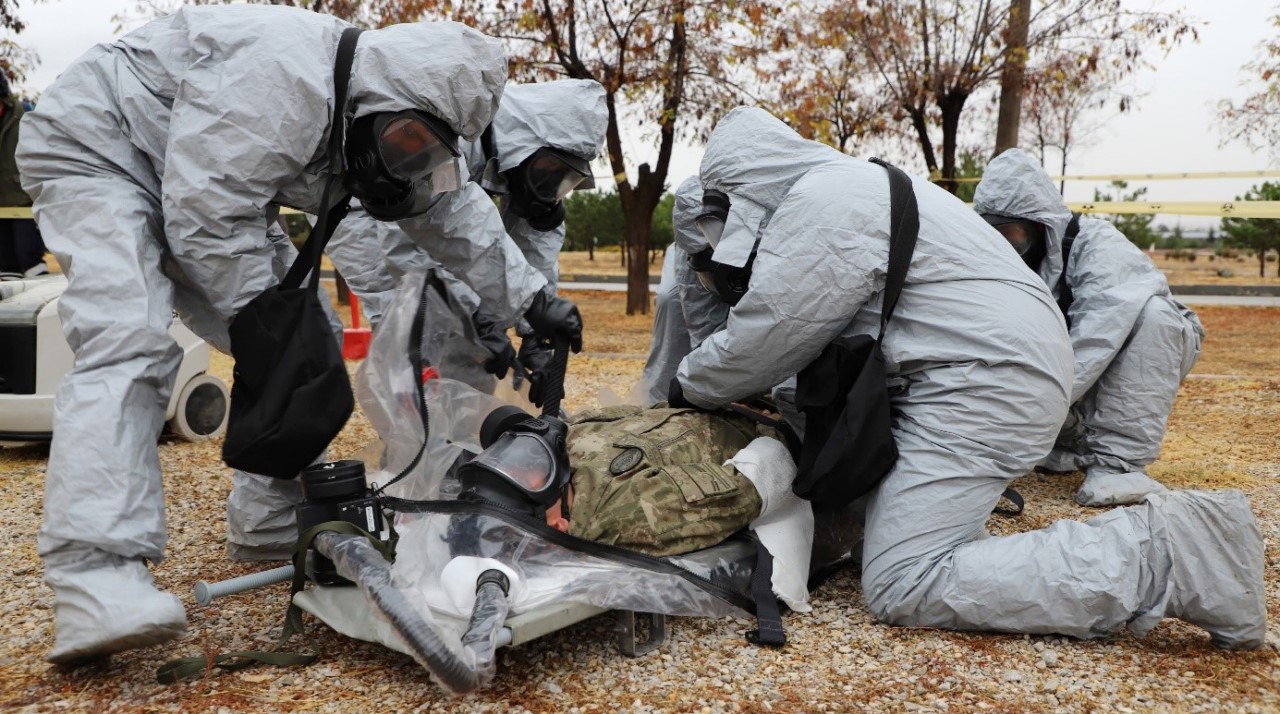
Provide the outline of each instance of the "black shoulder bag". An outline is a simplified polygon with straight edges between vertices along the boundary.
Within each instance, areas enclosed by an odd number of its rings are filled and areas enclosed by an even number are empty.
[[[290,479],[315,460],[341,430],[355,407],[348,373],[318,292],[321,252],[339,221],[347,214],[350,195],[337,199],[337,170],[327,177],[316,225],[282,282],[258,295],[237,314],[230,325],[231,352],[235,362],[228,428],[221,455],[228,465],[248,472]],[[335,60],[334,77],[336,96],[327,151],[332,161],[341,161],[347,87],[356,42],[361,30],[352,28],[343,31]],[[301,286],[308,273],[311,279]]]
[[[919,227],[917,203],[909,177],[899,169],[879,159],[871,159],[889,173],[891,205],[888,271],[883,295],[879,336],[861,335],[832,343],[798,375],[796,402],[807,418],[793,491],[822,511],[840,508],[873,489],[891,470],[899,456],[891,429],[892,422],[886,368],[880,343],[896,306],[916,244]]]

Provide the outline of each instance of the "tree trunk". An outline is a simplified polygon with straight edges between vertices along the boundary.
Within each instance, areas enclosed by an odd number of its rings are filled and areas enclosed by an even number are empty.
[[[942,147],[941,186],[953,194],[957,191],[958,185],[954,180],[956,175],[956,159],[959,121],[967,95],[946,95],[938,100],[938,104],[942,117],[943,142]]]
[[[1061,175],[1065,177],[1067,171],[1069,142],[1065,141],[1064,140],[1062,148],[1062,158],[1060,167]],[[1059,188],[1060,190],[1060,195],[1065,196],[1065,178],[1060,180]]]
[[[1009,23],[1005,33],[1006,46],[1001,78],[1001,89],[996,134],[995,148],[993,156],[997,156],[1007,149],[1017,147],[1024,85],[1025,68],[1028,50],[1027,46],[1031,0],[1011,0],[1010,5]]]
[[[938,170],[937,162],[932,143],[928,133],[927,119],[924,111],[906,107],[909,115],[925,160],[926,166],[931,175]]]
[[[594,261],[594,250],[596,238],[593,235],[591,239],[587,244],[587,249],[589,256],[589,261]]]
[[[1265,248],[1258,250],[1258,255],[1260,262],[1260,277],[1265,278],[1266,257],[1267,251]]]
[[[639,179],[630,193],[630,200],[623,202],[625,232],[630,258],[627,274],[627,314],[648,314],[650,298],[649,289],[649,265],[646,259],[650,251],[650,234],[654,212],[661,198],[665,177],[653,172],[648,163],[638,166]]]

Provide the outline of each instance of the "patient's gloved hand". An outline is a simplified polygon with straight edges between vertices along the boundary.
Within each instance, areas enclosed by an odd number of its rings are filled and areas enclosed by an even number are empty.
[[[476,330],[479,344],[488,352],[489,356],[483,366],[485,370],[503,380],[516,361],[517,353],[506,331],[497,318],[478,309],[473,316],[473,324]]]
[[[696,408],[696,406],[685,398],[682,386],[679,382],[677,377],[673,377],[670,383],[668,393],[668,403],[671,408]]]

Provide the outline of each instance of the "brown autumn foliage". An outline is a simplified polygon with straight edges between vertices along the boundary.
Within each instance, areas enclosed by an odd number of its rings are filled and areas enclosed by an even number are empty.
[[[955,177],[958,144],[964,112],[971,98],[991,95],[1007,58],[1004,33],[1008,23],[1009,3],[999,0],[945,0],[923,4],[910,0],[869,0],[864,3],[821,2],[812,16],[826,28],[817,34],[838,47],[855,48],[873,82],[858,90],[887,96],[892,119],[915,139],[928,170],[946,179]],[[1146,57],[1154,46],[1166,50],[1196,32],[1193,23],[1180,13],[1134,10],[1121,0],[1045,0],[1034,5],[1026,47],[1029,77],[1050,66],[1056,71],[1071,70],[1063,81],[1096,83],[1128,75],[1146,65]],[[826,92],[827,115],[839,115],[835,97]]]

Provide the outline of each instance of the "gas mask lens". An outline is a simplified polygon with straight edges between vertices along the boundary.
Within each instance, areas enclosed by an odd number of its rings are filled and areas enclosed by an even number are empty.
[[[475,458],[473,463],[501,476],[523,491],[532,495],[544,491],[552,481],[555,467],[554,457],[545,441],[534,434],[514,432],[509,432],[508,437],[499,440]]]
[[[549,147],[544,147],[533,154],[526,162],[526,179],[530,195],[537,200],[549,204],[561,201],[572,191],[581,187],[585,188],[590,186],[585,185],[591,177],[589,163],[583,159]]]
[[[724,219],[719,216],[708,214],[703,214],[695,219],[695,224],[703,236],[712,247],[717,247],[722,237],[725,225]]]
[[[703,195],[703,212],[695,220],[695,224],[709,244],[714,248],[718,246],[723,234],[729,211],[730,203],[728,195],[720,191],[712,189],[705,189]]]
[[[714,262],[712,258],[713,249],[708,248],[688,256],[689,263],[701,285],[709,292],[713,294],[719,294],[714,279]]]
[[[460,155],[456,147],[456,138],[446,126],[434,126],[442,123],[419,112],[413,111],[395,114],[383,124],[379,132],[378,145],[383,163],[389,173],[398,178],[413,182],[421,181]]]

